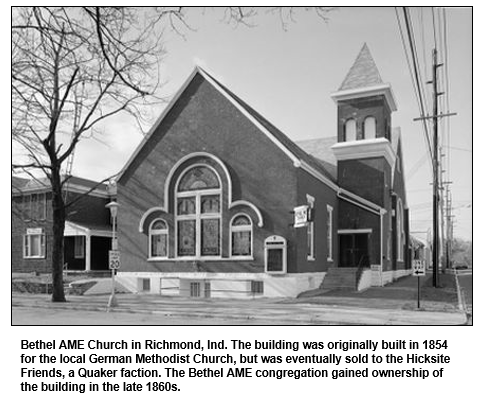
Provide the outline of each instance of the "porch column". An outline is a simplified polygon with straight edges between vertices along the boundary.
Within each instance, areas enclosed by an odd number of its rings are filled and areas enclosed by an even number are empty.
[[[85,270],[90,272],[91,268],[91,235],[90,230],[87,230],[86,234],[85,245]]]

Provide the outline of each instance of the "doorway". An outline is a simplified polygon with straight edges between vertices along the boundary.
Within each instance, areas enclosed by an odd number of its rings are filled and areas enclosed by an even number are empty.
[[[339,263],[340,267],[370,267],[369,248],[369,233],[348,233],[348,234],[339,234],[339,246],[340,254]]]

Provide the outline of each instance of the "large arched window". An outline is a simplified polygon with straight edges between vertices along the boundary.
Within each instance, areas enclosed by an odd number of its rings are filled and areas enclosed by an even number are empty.
[[[155,219],[151,224],[149,230],[149,258],[168,258],[168,225],[164,220],[160,219]]]
[[[345,141],[354,141],[358,138],[357,137],[356,120],[352,119],[350,119],[345,122]]]
[[[203,257],[221,257],[221,240],[220,236],[221,220],[221,199],[222,193],[220,180],[215,170],[207,165],[198,164],[190,167],[182,173],[177,185],[175,194],[177,242],[176,253],[178,257],[198,258]]]
[[[364,139],[372,139],[376,138],[376,121],[375,117],[369,116],[364,121]]]
[[[248,258],[252,257],[252,251],[253,247],[252,238],[252,228],[253,226],[250,217],[244,214],[238,214],[232,218],[230,225],[231,235],[231,257],[238,258]]]

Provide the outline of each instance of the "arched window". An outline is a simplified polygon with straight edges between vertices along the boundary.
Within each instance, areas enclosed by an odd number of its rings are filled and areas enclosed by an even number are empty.
[[[243,258],[247,258],[252,257],[252,222],[249,216],[242,214],[238,214],[232,218],[230,225],[231,235],[231,257]]]
[[[354,141],[357,139],[356,120],[352,119],[350,119],[345,122],[345,141]]]
[[[376,138],[376,121],[375,117],[369,116],[371,117],[367,117],[364,121],[364,139],[372,139]]]
[[[175,200],[176,207],[177,257],[221,257],[221,241],[220,237],[221,215],[221,198],[222,194],[220,180],[215,170],[211,166],[198,164],[190,167],[181,176],[176,187]]]
[[[164,220],[160,219],[155,219],[151,224],[149,230],[149,258],[168,258],[168,225]]]

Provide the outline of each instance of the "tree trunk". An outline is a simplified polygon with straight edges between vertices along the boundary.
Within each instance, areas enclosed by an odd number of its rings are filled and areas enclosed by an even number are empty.
[[[61,178],[60,173],[60,168],[53,168],[51,177],[52,193],[53,225],[53,237],[52,260],[52,282],[53,286],[52,293],[52,302],[66,302],[64,290],[63,274],[64,256],[64,238],[65,218],[66,214],[64,206],[64,200],[62,194]]]

